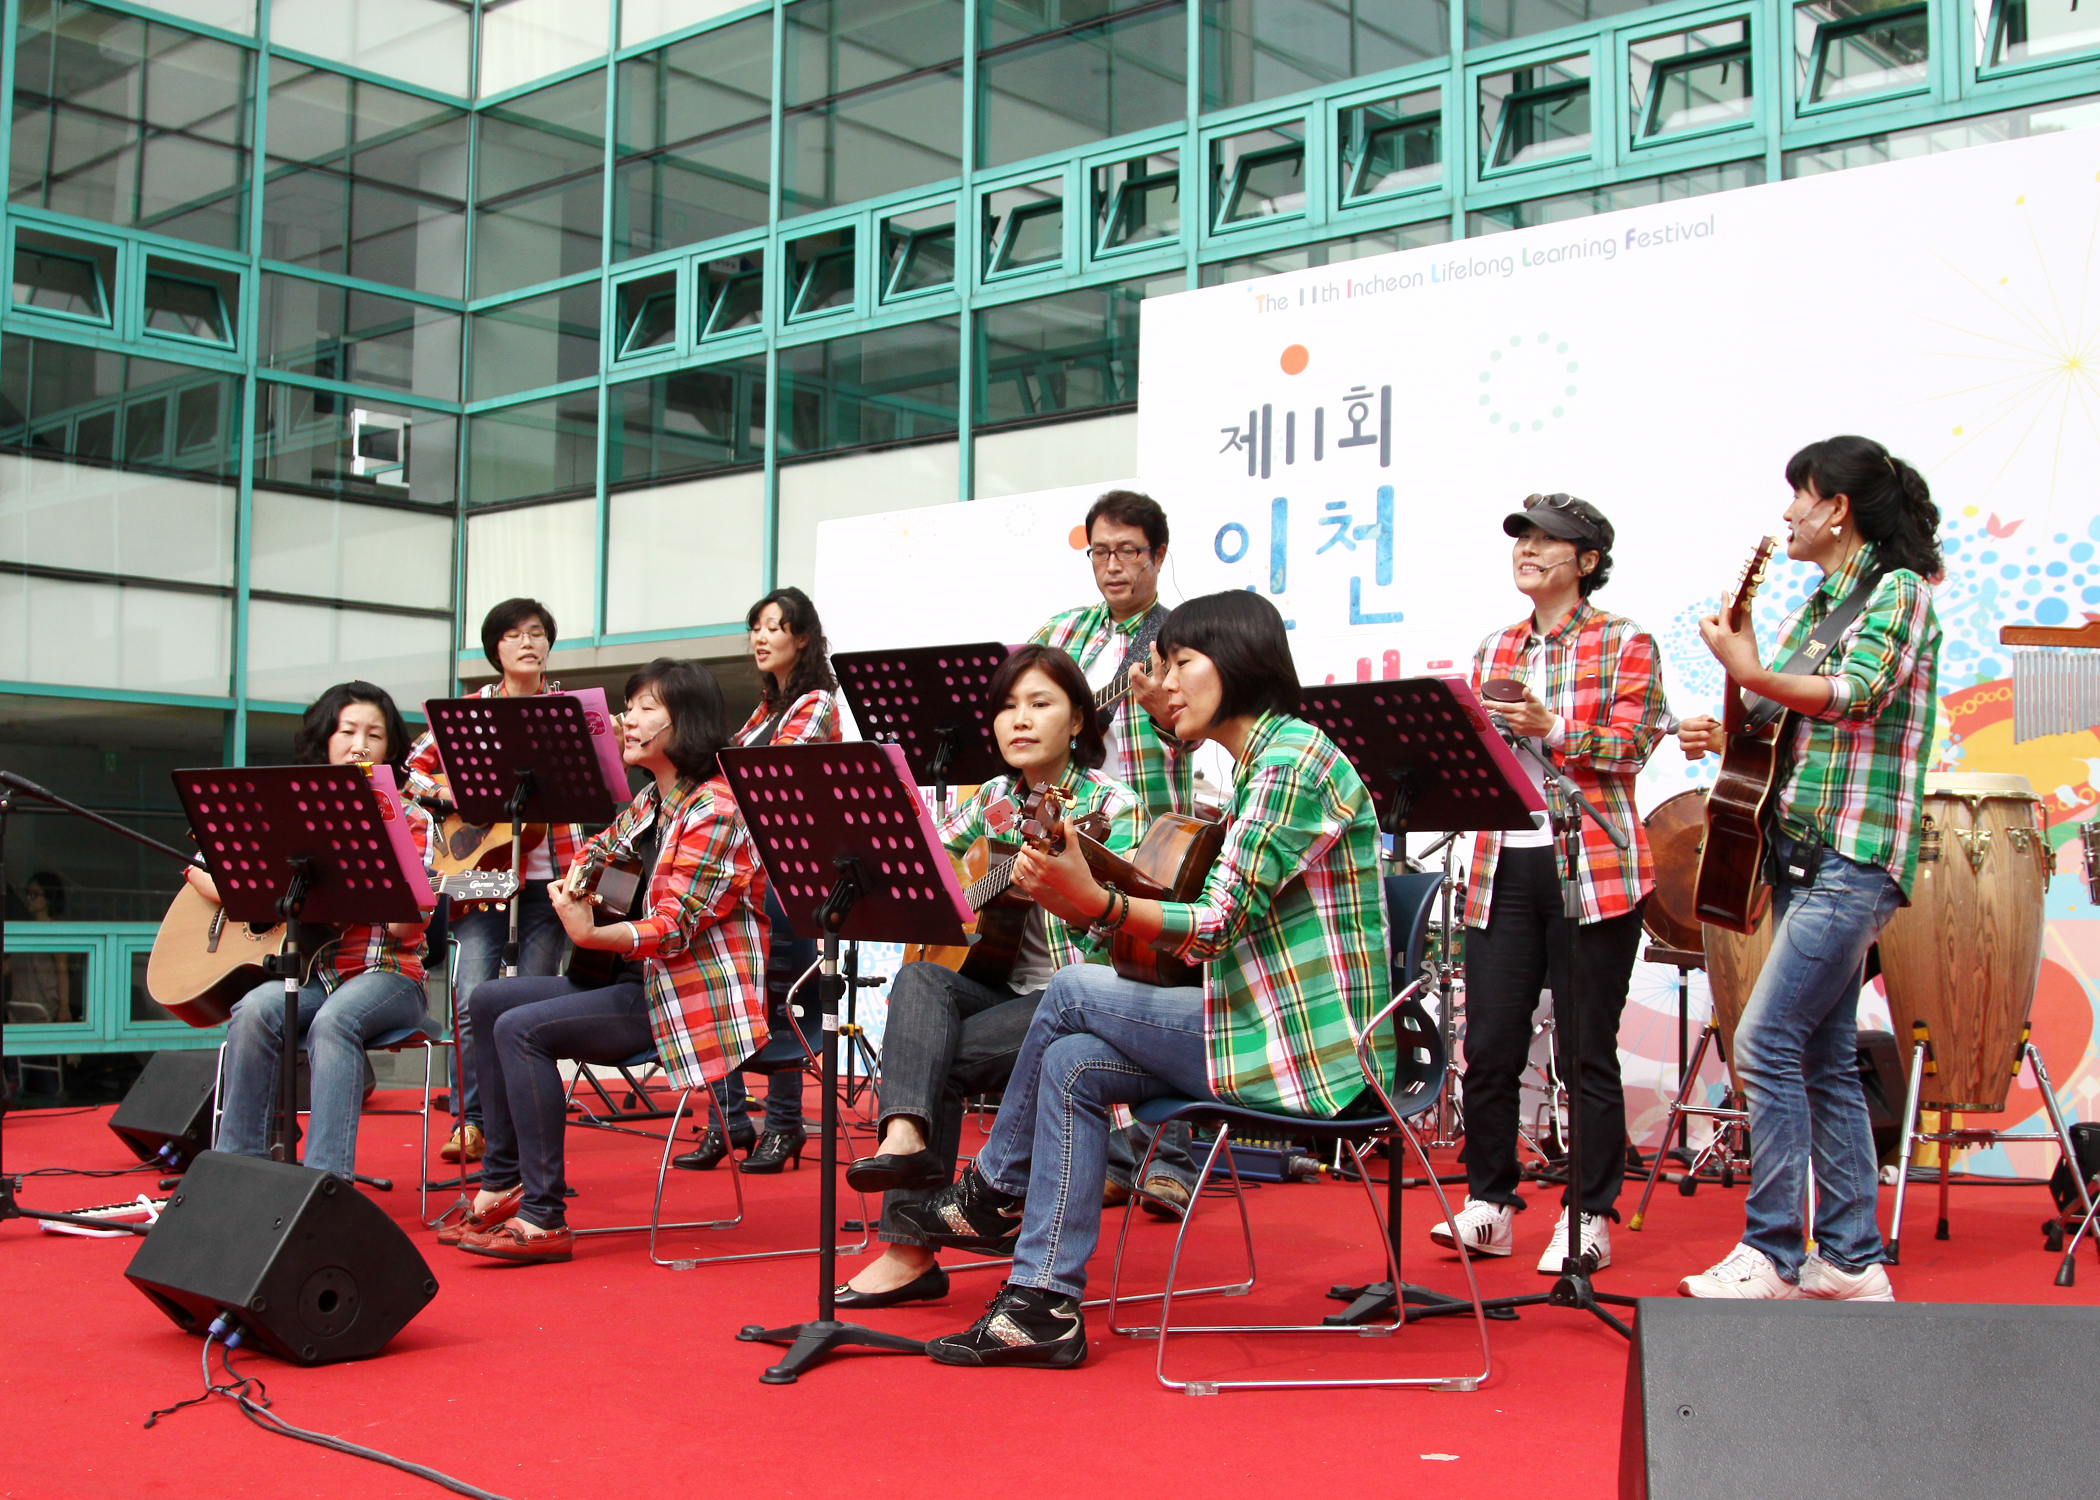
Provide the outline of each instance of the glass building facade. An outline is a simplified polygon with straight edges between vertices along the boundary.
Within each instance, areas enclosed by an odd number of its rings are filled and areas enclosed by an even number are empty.
[[[1192,287],[2100,121],[2100,6],[2075,0],[897,0],[11,0],[4,37],[7,301],[0,308],[0,764],[163,838],[181,834],[168,768],[285,758],[298,708],[334,680],[369,677],[410,705],[487,674],[475,627],[490,602],[520,592],[546,599],[562,626],[555,672],[569,684],[611,680],[656,653],[737,657],[746,605],[773,583],[809,584],[822,519],[1123,477],[1134,468],[1139,302]],[[7,836],[10,1053],[95,1052],[184,1039],[137,981],[173,872],[117,837],[18,802]]]

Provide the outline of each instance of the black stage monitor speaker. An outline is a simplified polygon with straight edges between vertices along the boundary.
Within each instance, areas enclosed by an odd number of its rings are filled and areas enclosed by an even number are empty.
[[[1840,1496],[1847,1500],[1940,1500],[1982,1496],[2085,1497],[2094,1493],[2090,1379],[2093,1351],[2100,1346],[2100,1306],[1826,1302],[1731,1302],[1642,1298],[1629,1358],[1618,1492],[1623,1500],[1741,1500],[1745,1496]]]
[[[218,1053],[214,1049],[155,1052],[109,1121],[109,1126],[141,1161],[162,1157],[171,1171],[179,1170],[209,1148]],[[173,1148],[170,1155],[162,1156],[163,1146]]]
[[[247,1342],[297,1364],[310,1365],[370,1356],[379,1352],[437,1293],[437,1283],[417,1249],[391,1218],[344,1180],[315,1169],[218,1152],[199,1155],[124,1273],[183,1330],[202,1334],[223,1311],[237,1317]]]

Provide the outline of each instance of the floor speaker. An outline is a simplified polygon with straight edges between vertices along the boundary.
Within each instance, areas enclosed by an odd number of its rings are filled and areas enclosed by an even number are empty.
[[[2067,1497],[2093,1494],[2090,1377],[2091,1352],[2100,1345],[2100,1306],[1824,1302],[1736,1302],[1643,1298],[1629,1355],[1618,1491],[1623,1500],[1739,1500],[1745,1496],[1842,1496],[1849,1500],[1998,1495]]]
[[[414,1244],[386,1213],[342,1178],[310,1168],[226,1153],[200,1154],[126,1269],[126,1277],[186,1332],[203,1333],[222,1312],[238,1318],[247,1343],[304,1366],[377,1354],[436,1294],[438,1284]]]
[[[170,1171],[177,1171],[209,1148],[218,1053],[213,1049],[155,1052],[109,1121],[110,1127],[140,1161],[162,1158]]]

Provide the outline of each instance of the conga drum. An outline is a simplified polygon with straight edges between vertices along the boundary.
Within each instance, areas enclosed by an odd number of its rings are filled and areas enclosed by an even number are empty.
[[[2043,807],[2023,775],[1957,773],[1926,775],[1919,863],[1909,906],[1900,908],[1880,935],[1881,962],[1898,1044],[1907,1049],[1921,1020],[1931,1040],[1934,1069],[1922,1079],[1921,1102],[1931,1108],[1990,1113],[2004,1110],[2039,977],[2047,881],[2053,862]]]
[[[1754,931],[1746,935],[1710,925],[1704,926],[1704,949],[1709,990],[1733,1089],[1739,1094],[1743,1090],[1735,1066],[1735,1032],[1773,942],[1773,918],[1769,902]]]

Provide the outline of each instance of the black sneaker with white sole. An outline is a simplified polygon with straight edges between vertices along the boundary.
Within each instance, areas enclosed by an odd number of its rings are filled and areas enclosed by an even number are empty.
[[[1079,1298],[1052,1291],[1008,1284],[987,1304],[985,1314],[966,1331],[926,1342],[927,1356],[940,1363],[975,1367],[1008,1366],[1043,1368],[1073,1368],[1085,1362],[1087,1343]]]
[[[1019,1233],[1024,1201],[990,1186],[973,1164],[963,1170],[955,1182],[924,1200],[898,1205],[893,1212],[898,1222],[909,1232],[934,1246],[965,1250],[996,1257],[1012,1255]]]

